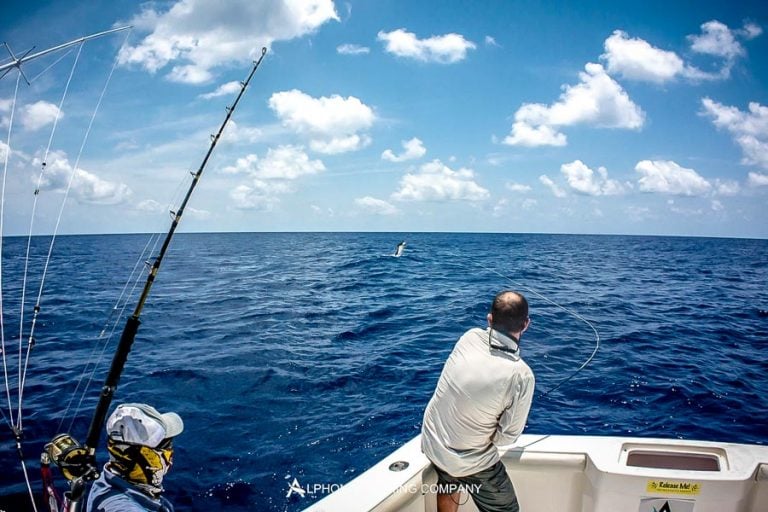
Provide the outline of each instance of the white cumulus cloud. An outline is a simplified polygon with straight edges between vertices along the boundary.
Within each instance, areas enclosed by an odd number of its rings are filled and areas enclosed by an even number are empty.
[[[204,220],[211,218],[211,211],[199,209],[188,206],[184,211],[184,215],[188,217],[197,219]]]
[[[603,167],[599,167],[596,173],[580,160],[576,160],[570,163],[562,164],[561,171],[571,188],[583,194],[595,196],[616,195],[623,194],[626,190],[626,186],[615,180],[608,178],[607,170]]]
[[[118,204],[124,202],[132,195],[132,191],[126,184],[109,181],[101,178],[95,174],[80,168],[74,170],[65,153],[58,151],[49,153],[39,190],[48,191],[65,192],[69,186],[70,195],[82,203],[105,204]],[[32,164],[39,167],[42,163],[39,159],[35,159]]]
[[[490,195],[488,191],[476,183],[474,173],[471,169],[461,168],[454,171],[437,159],[421,166],[418,172],[406,174],[401,180],[397,191],[392,194],[392,199],[402,201],[436,201],[451,200],[480,201],[488,199]]]
[[[137,203],[134,207],[134,209],[140,211],[145,212],[158,213],[166,210],[166,207],[157,201],[152,199],[146,199]]]
[[[334,217],[335,213],[333,209],[329,207],[330,208],[322,208],[317,205],[309,205],[315,215],[321,216]]]
[[[701,34],[687,36],[691,44],[691,49],[696,52],[730,59],[743,55],[745,52],[743,47],[736,38],[736,34],[726,25],[716,20],[712,20],[701,25]]]
[[[746,22],[744,26],[739,32],[740,35],[746,39],[750,40],[762,34],[763,30],[760,26],[754,23]]]
[[[20,115],[19,119],[21,125],[25,130],[34,131],[53,123],[58,118],[62,118],[63,114],[57,105],[42,100],[25,106],[20,109]]]
[[[639,187],[641,191],[676,195],[695,196],[702,196],[708,193],[712,188],[712,184],[692,169],[682,167],[673,161],[658,161],[644,160],[636,163],[635,170],[642,175],[639,181]]]
[[[363,46],[355,44],[342,44],[337,47],[337,53],[344,55],[364,55],[370,53],[370,48]]]
[[[247,184],[240,184],[229,193],[235,208],[245,210],[256,210],[271,211],[280,201],[280,195],[290,192],[290,188],[286,184],[266,182],[262,180],[254,180]]]
[[[262,131],[258,128],[241,125],[230,119],[222,135],[221,140],[222,142],[235,143],[252,143],[258,141],[262,135]]]
[[[420,158],[426,154],[426,148],[424,148],[423,143],[420,139],[414,137],[407,141],[402,141],[401,143],[404,149],[403,153],[397,155],[389,148],[382,153],[381,158],[392,162],[401,162]]]
[[[749,172],[748,177],[748,184],[753,187],[757,187],[768,186],[768,175],[760,173],[754,172]]]
[[[516,192],[525,193],[531,191],[531,187],[527,185],[520,184],[512,182],[508,182],[504,185],[509,191]]]
[[[630,38],[625,31],[617,30],[604,42],[605,53],[599,57],[605,62],[608,73],[627,79],[662,83],[679,78],[694,80],[716,80],[728,78],[736,58],[746,55],[746,51],[738,39],[751,39],[760,35],[763,31],[759,26],[749,23],[745,24],[743,29],[733,31],[721,22],[714,20],[701,25],[701,34],[687,36],[693,52],[723,60],[719,71],[707,72],[687,63],[675,52],[661,49],[640,38]]]
[[[515,114],[512,132],[502,141],[509,145],[536,146],[546,145],[561,146],[566,144],[566,136],[558,131],[559,127],[583,124],[606,128],[640,129],[643,125],[645,114],[630,98],[617,82],[607,75],[602,65],[589,62],[580,74],[580,83],[572,86],[566,86],[558,101],[550,105],[535,103],[524,104]]]
[[[567,145],[567,139],[565,135],[558,132],[555,128],[546,125],[532,126],[526,121],[515,121],[512,128],[512,132],[503,140],[504,144],[532,147],[543,146],[563,146]]]
[[[502,198],[495,204],[492,211],[492,215],[495,217],[500,217],[508,211],[509,203],[508,199]]]
[[[0,98],[0,128],[7,129],[10,121],[8,114],[10,111],[13,104],[13,100],[8,100]]]
[[[223,168],[222,173],[228,174],[245,175],[246,181],[237,185],[230,193],[235,207],[241,209],[251,209],[270,210],[280,202],[280,196],[292,192],[294,189],[291,183],[303,177],[317,174],[326,170],[321,160],[311,160],[302,147],[285,145],[274,148],[270,148],[263,159],[254,154],[250,154],[237,160],[235,165]]]
[[[371,138],[364,132],[372,126],[376,118],[373,109],[354,96],[345,97],[337,95],[315,98],[295,89],[272,94],[268,104],[285,126],[297,133],[308,136],[313,150],[323,153],[331,154],[358,150],[370,144]]]
[[[137,65],[153,73],[171,65],[167,76],[170,80],[188,83],[201,83],[211,80],[215,68],[235,63],[245,62],[256,57],[262,47],[270,47],[273,42],[290,40],[312,33],[328,21],[339,20],[332,0],[229,0],[222,2],[203,0],[178,0],[166,11],[155,10],[159,3],[147,3],[145,9],[130,22],[138,31],[149,32],[137,45],[124,47],[119,54],[119,62],[123,65]]]
[[[303,176],[318,174],[326,169],[321,160],[311,160],[301,147],[285,145],[269,149],[265,158],[259,159],[257,155],[251,154],[238,159],[235,165],[222,169],[225,174],[246,174],[261,179],[295,180]]]
[[[349,152],[358,150],[371,144],[371,137],[365,134],[351,134],[351,135],[335,137],[328,140],[316,139],[310,141],[310,148],[314,151],[326,154],[336,154]]]
[[[544,185],[549,188],[555,197],[562,198],[567,196],[566,192],[561,188],[550,178],[546,175],[541,175],[538,180]]]
[[[741,190],[741,186],[738,182],[729,180],[730,181],[724,181],[717,179],[714,184],[715,190],[717,195],[722,196],[734,196],[738,195]]]
[[[200,97],[204,99],[209,99],[218,97],[223,96],[235,95],[240,91],[241,87],[241,83],[238,81],[231,81],[223,84],[213,91],[209,93],[201,94]]]
[[[726,25],[716,20],[712,20],[701,25],[701,34],[688,36],[692,51],[701,54],[723,59],[724,61],[722,68],[718,74],[720,78],[729,78],[731,69],[737,58],[745,56],[746,52],[739,39],[750,40],[762,34],[762,28],[752,23],[746,23],[742,29],[732,30]]]
[[[705,115],[709,116],[716,127],[727,130],[732,136],[734,141],[741,147],[743,155],[742,162],[749,165],[757,165],[768,170],[768,108],[756,102],[749,102],[748,111],[743,111],[733,106],[726,106],[708,98],[703,98],[702,103]]]
[[[355,199],[355,204],[364,210],[369,213],[388,216],[391,215],[395,215],[400,212],[397,207],[386,201],[369,196]]]
[[[399,29],[389,32],[380,31],[377,39],[385,44],[385,50],[390,53],[403,58],[409,58],[423,62],[454,63],[465,59],[468,51],[475,49],[476,45],[459,34],[453,33],[438,36],[434,36],[424,39],[418,39],[416,35],[403,29]]]
[[[675,52],[663,50],[655,47],[643,39],[637,38],[630,38],[626,32],[616,30],[604,43],[605,53],[600,57],[606,64],[607,72],[626,79],[662,83],[681,77],[693,79],[710,79],[723,78],[722,74],[709,74],[685,63]]]

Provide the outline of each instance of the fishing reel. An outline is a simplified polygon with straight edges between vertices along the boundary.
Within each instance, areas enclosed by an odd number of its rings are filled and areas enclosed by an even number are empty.
[[[95,458],[86,447],[82,446],[78,441],[68,434],[59,434],[50,442],[45,445],[41,460],[43,464],[55,463],[65,478],[69,481],[87,479],[90,474],[94,473],[95,467]]]

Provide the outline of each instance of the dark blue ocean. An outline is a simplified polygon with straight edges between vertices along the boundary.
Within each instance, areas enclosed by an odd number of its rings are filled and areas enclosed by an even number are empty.
[[[174,466],[164,484],[178,510],[297,511],[309,505],[313,497],[285,496],[293,477],[305,484],[347,482],[420,432],[422,413],[453,344],[466,329],[483,325],[492,296],[501,289],[520,288],[530,301],[532,326],[522,339],[522,354],[537,375],[537,391],[546,392],[579,367],[594,351],[596,340],[591,327],[553,302],[595,324],[602,346],[592,362],[558,390],[534,401],[526,433],[662,437],[765,444],[768,440],[768,316],[768,242],[764,240],[618,236],[413,233],[247,233],[239,234],[182,234],[175,237],[142,316],[142,324],[114,403],[140,401],[180,413],[187,429],[177,440]],[[73,421],[72,433],[82,442],[120,330],[138,295],[135,289],[79,410],[74,392],[85,362],[97,360],[102,348],[98,336],[150,235],[59,236],[51,260],[24,391],[24,449],[35,492],[39,492],[38,460],[43,444]],[[4,330],[11,397],[16,408],[20,302],[26,238],[4,238],[2,268]],[[4,415],[0,436],[0,510],[32,510],[21,504],[25,486],[8,422],[10,413],[3,383],[0,405]],[[27,331],[49,238],[33,239],[24,327]],[[409,244],[401,259],[390,256],[403,238]]]

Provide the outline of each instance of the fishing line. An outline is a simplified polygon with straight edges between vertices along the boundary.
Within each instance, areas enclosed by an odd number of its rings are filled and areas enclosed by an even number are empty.
[[[465,257],[465,259],[485,270],[499,276],[508,281],[519,289],[527,291],[539,298],[551,304],[586,324],[593,331],[595,340],[595,346],[593,351],[589,357],[575,370],[553,387],[545,392],[539,394],[538,398],[544,398],[568,382],[584,369],[594,358],[598,351],[600,346],[600,336],[594,324],[576,312],[546,297],[537,291],[514,280],[508,276],[501,273],[478,262]],[[459,255],[448,253],[455,257],[459,257]]]
[[[77,406],[73,414],[68,427],[68,431],[72,431],[75,420],[81,409],[84,400],[95,376],[96,371],[101,363],[108,347],[128,305],[128,299],[134,295],[137,288],[144,276],[141,272],[136,273],[132,272],[124,287],[124,289],[133,281],[131,291],[127,294],[119,307],[119,313],[114,316],[109,334],[101,345],[101,350],[97,359],[93,365],[88,379],[79,399]],[[134,267],[134,271],[141,267],[142,263],[146,265],[146,255],[154,253],[160,238],[160,233],[154,233],[150,237]],[[98,345],[94,345],[89,360],[86,364],[83,371],[83,375],[85,374]],[[109,325],[109,319],[108,319],[97,341],[102,338]],[[152,248],[148,253],[146,250],[154,238],[154,243]],[[78,392],[77,388],[73,393],[70,402]],[[62,417],[59,427],[60,428],[65,416]],[[117,309],[117,304],[113,310]]]
[[[574,311],[546,297],[537,291],[514,280],[508,276],[503,274],[476,261],[470,259],[465,256],[463,259],[467,260],[485,270],[499,276],[513,284],[516,288],[527,291],[539,298],[553,305],[589,326],[594,333],[595,341],[595,346],[593,351],[589,357],[574,371],[552,388],[538,395],[539,399],[544,398],[559,388],[574,377],[580,372],[593,360],[599,349],[600,345],[600,335],[593,323]],[[516,445],[515,448],[525,449],[550,437],[552,435],[548,434],[525,445],[519,446]],[[461,256],[454,253],[449,253],[449,255],[459,258]]]
[[[46,168],[47,160],[60,117],[63,105],[68,93],[69,88],[83,48],[83,44],[80,44],[76,55],[58,107],[45,151],[42,159],[41,168],[36,185],[30,218],[29,231],[28,235],[25,255],[23,276],[22,281],[21,306],[19,326],[19,377],[22,373],[22,356],[24,320],[27,282],[32,238],[36,213],[36,209],[44,175]],[[32,343],[32,331],[29,342]],[[65,57],[72,51],[65,52]],[[35,307],[39,309],[39,302]],[[56,61],[57,64],[61,59]]]
[[[80,160],[84,151],[90,132],[111,80],[119,60],[116,56],[91,117],[70,175],[65,193],[59,211],[44,267],[32,322],[29,339],[33,340],[34,331],[39,310],[46,277],[53,249],[63,213],[72,185],[78,169]],[[25,363],[19,390],[19,409],[18,428],[21,429],[22,425],[22,420],[21,416],[24,386],[27,372],[32,343],[28,343]],[[129,30],[121,47],[124,46],[131,32]]]
[[[134,279],[134,274],[142,262],[149,267],[148,255],[155,254],[162,235],[159,230],[152,234],[135,264],[131,274],[125,284],[120,297],[110,313],[105,325],[96,341],[102,339],[114,314],[118,309],[120,302],[129,284],[133,281],[133,285],[129,294],[125,298],[119,313],[114,318],[109,335],[101,345],[101,350],[97,359],[92,368],[88,379],[79,399],[77,406],[69,422],[68,431],[72,431],[75,420],[81,409],[83,402],[92,383],[98,368],[128,305],[128,298],[134,295],[143,275],[139,271]],[[180,179],[171,196],[171,200],[163,211],[175,213],[175,205],[179,203],[186,187],[185,187],[192,178],[192,172]],[[77,386],[71,397],[66,410],[61,418],[58,431],[61,431],[61,427],[73,400],[77,394],[82,380],[86,374],[98,345],[95,343],[84,368]],[[154,243],[149,252],[146,251],[154,238]]]
[[[10,145],[13,122],[21,74],[20,72],[17,77],[11,111],[9,119],[9,123],[4,162],[2,184],[2,190],[0,193],[0,352],[2,352],[3,367],[6,391],[8,401],[11,426],[13,431],[14,425],[13,407],[11,401],[7,365],[5,345],[4,326],[2,264],[3,259],[2,254],[4,234],[4,228],[3,224],[4,220],[5,193],[8,164],[11,150]]]
[[[127,297],[120,308],[120,311],[112,323],[109,334],[101,345],[101,349],[98,357],[94,363],[90,372],[89,377],[83,390],[80,394],[77,406],[73,414],[68,427],[68,431],[72,431],[74,423],[81,409],[86,396],[95,377],[96,371],[99,367],[109,345],[128,305]],[[133,284],[130,294],[133,295],[142,279],[143,275],[139,272],[133,280]],[[95,344],[90,357],[89,362],[98,345]],[[83,375],[86,373],[88,366],[87,362],[83,371]],[[77,388],[71,397],[73,398],[77,393]],[[105,327],[102,332],[106,331]]]
[[[156,230],[150,237],[135,263],[131,273],[125,284],[115,305],[111,310],[85,364],[77,385],[71,396],[66,409],[60,420],[58,431],[61,431],[61,427],[70,410],[75,397],[80,394],[79,400],[70,420],[67,431],[71,432],[77,417],[100,364],[128,305],[128,299],[133,296],[143,276],[141,272],[135,273],[142,265],[149,265],[148,255],[155,254],[161,239],[160,230]],[[188,182],[192,179],[191,174],[182,177],[171,195],[171,200],[162,211],[167,212],[173,212],[175,204],[179,203]],[[80,387],[85,376],[88,372],[89,367],[91,367],[90,374],[81,393]],[[94,356],[98,347],[102,347],[94,363]],[[133,282],[130,292],[126,295],[126,289]],[[109,336],[104,337],[108,329],[110,329]],[[99,346],[97,341],[104,340]],[[153,248],[147,251],[151,243]],[[160,225],[160,218],[157,223]]]
[[[0,410],[0,414],[9,427],[10,428],[12,429],[12,424],[8,419],[8,418],[5,414],[3,409],[1,407]]]
[[[147,254],[151,254],[155,249],[159,239],[159,233],[152,233],[136,261],[129,276],[124,285],[114,307],[112,309],[100,333],[99,338],[103,337],[108,327],[112,324],[112,333],[125,309],[128,299],[126,295],[126,291],[129,285],[133,282],[133,286],[128,296],[132,294],[136,287],[140,276],[140,272],[137,276],[136,272],[146,260]],[[154,240],[153,248],[148,253],[147,249]],[[114,314],[119,310],[121,312],[116,315]],[[115,316],[118,318],[112,321]]]
[[[67,430],[71,432],[74,420],[78,413],[96,370],[123,314],[128,303],[128,297],[134,291],[141,277],[141,272],[137,272],[146,257],[147,251],[153,240],[159,239],[159,234],[151,234],[136,261],[128,278],[123,286],[119,296],[106,319],[99,335],[96,339],[92,347],[74,390],[61,417],[57,430],[61,432],[61,427],[71,408],[73,402],[78,393],[99,346],[98,341],[104,339],[99,357],[94,363],[89,378],[81,395],[75,412]],[[126,292],[133,282],[131,290],[127,297]],[[109,336],[104,337],[109,328]]]

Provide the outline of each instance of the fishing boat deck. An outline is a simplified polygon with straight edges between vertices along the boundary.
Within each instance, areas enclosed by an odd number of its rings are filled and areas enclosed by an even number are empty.
[[[555,436],[523,435],[515,445],[500,449],[502,460],[516,488],[521,509],[527,512],[641,512],[666,509],[670,512],[761,512],[768,510],[768,450],[767,446],[660,439],[580,436]],[[417,436],[357,478],[308,508],[306,512],[361,512],[436,512],[436,491],[437,476],[432,466],[420,450],[420,437]],[[465,512],[477,511],[471,499],[464,495],[459,510]]]

